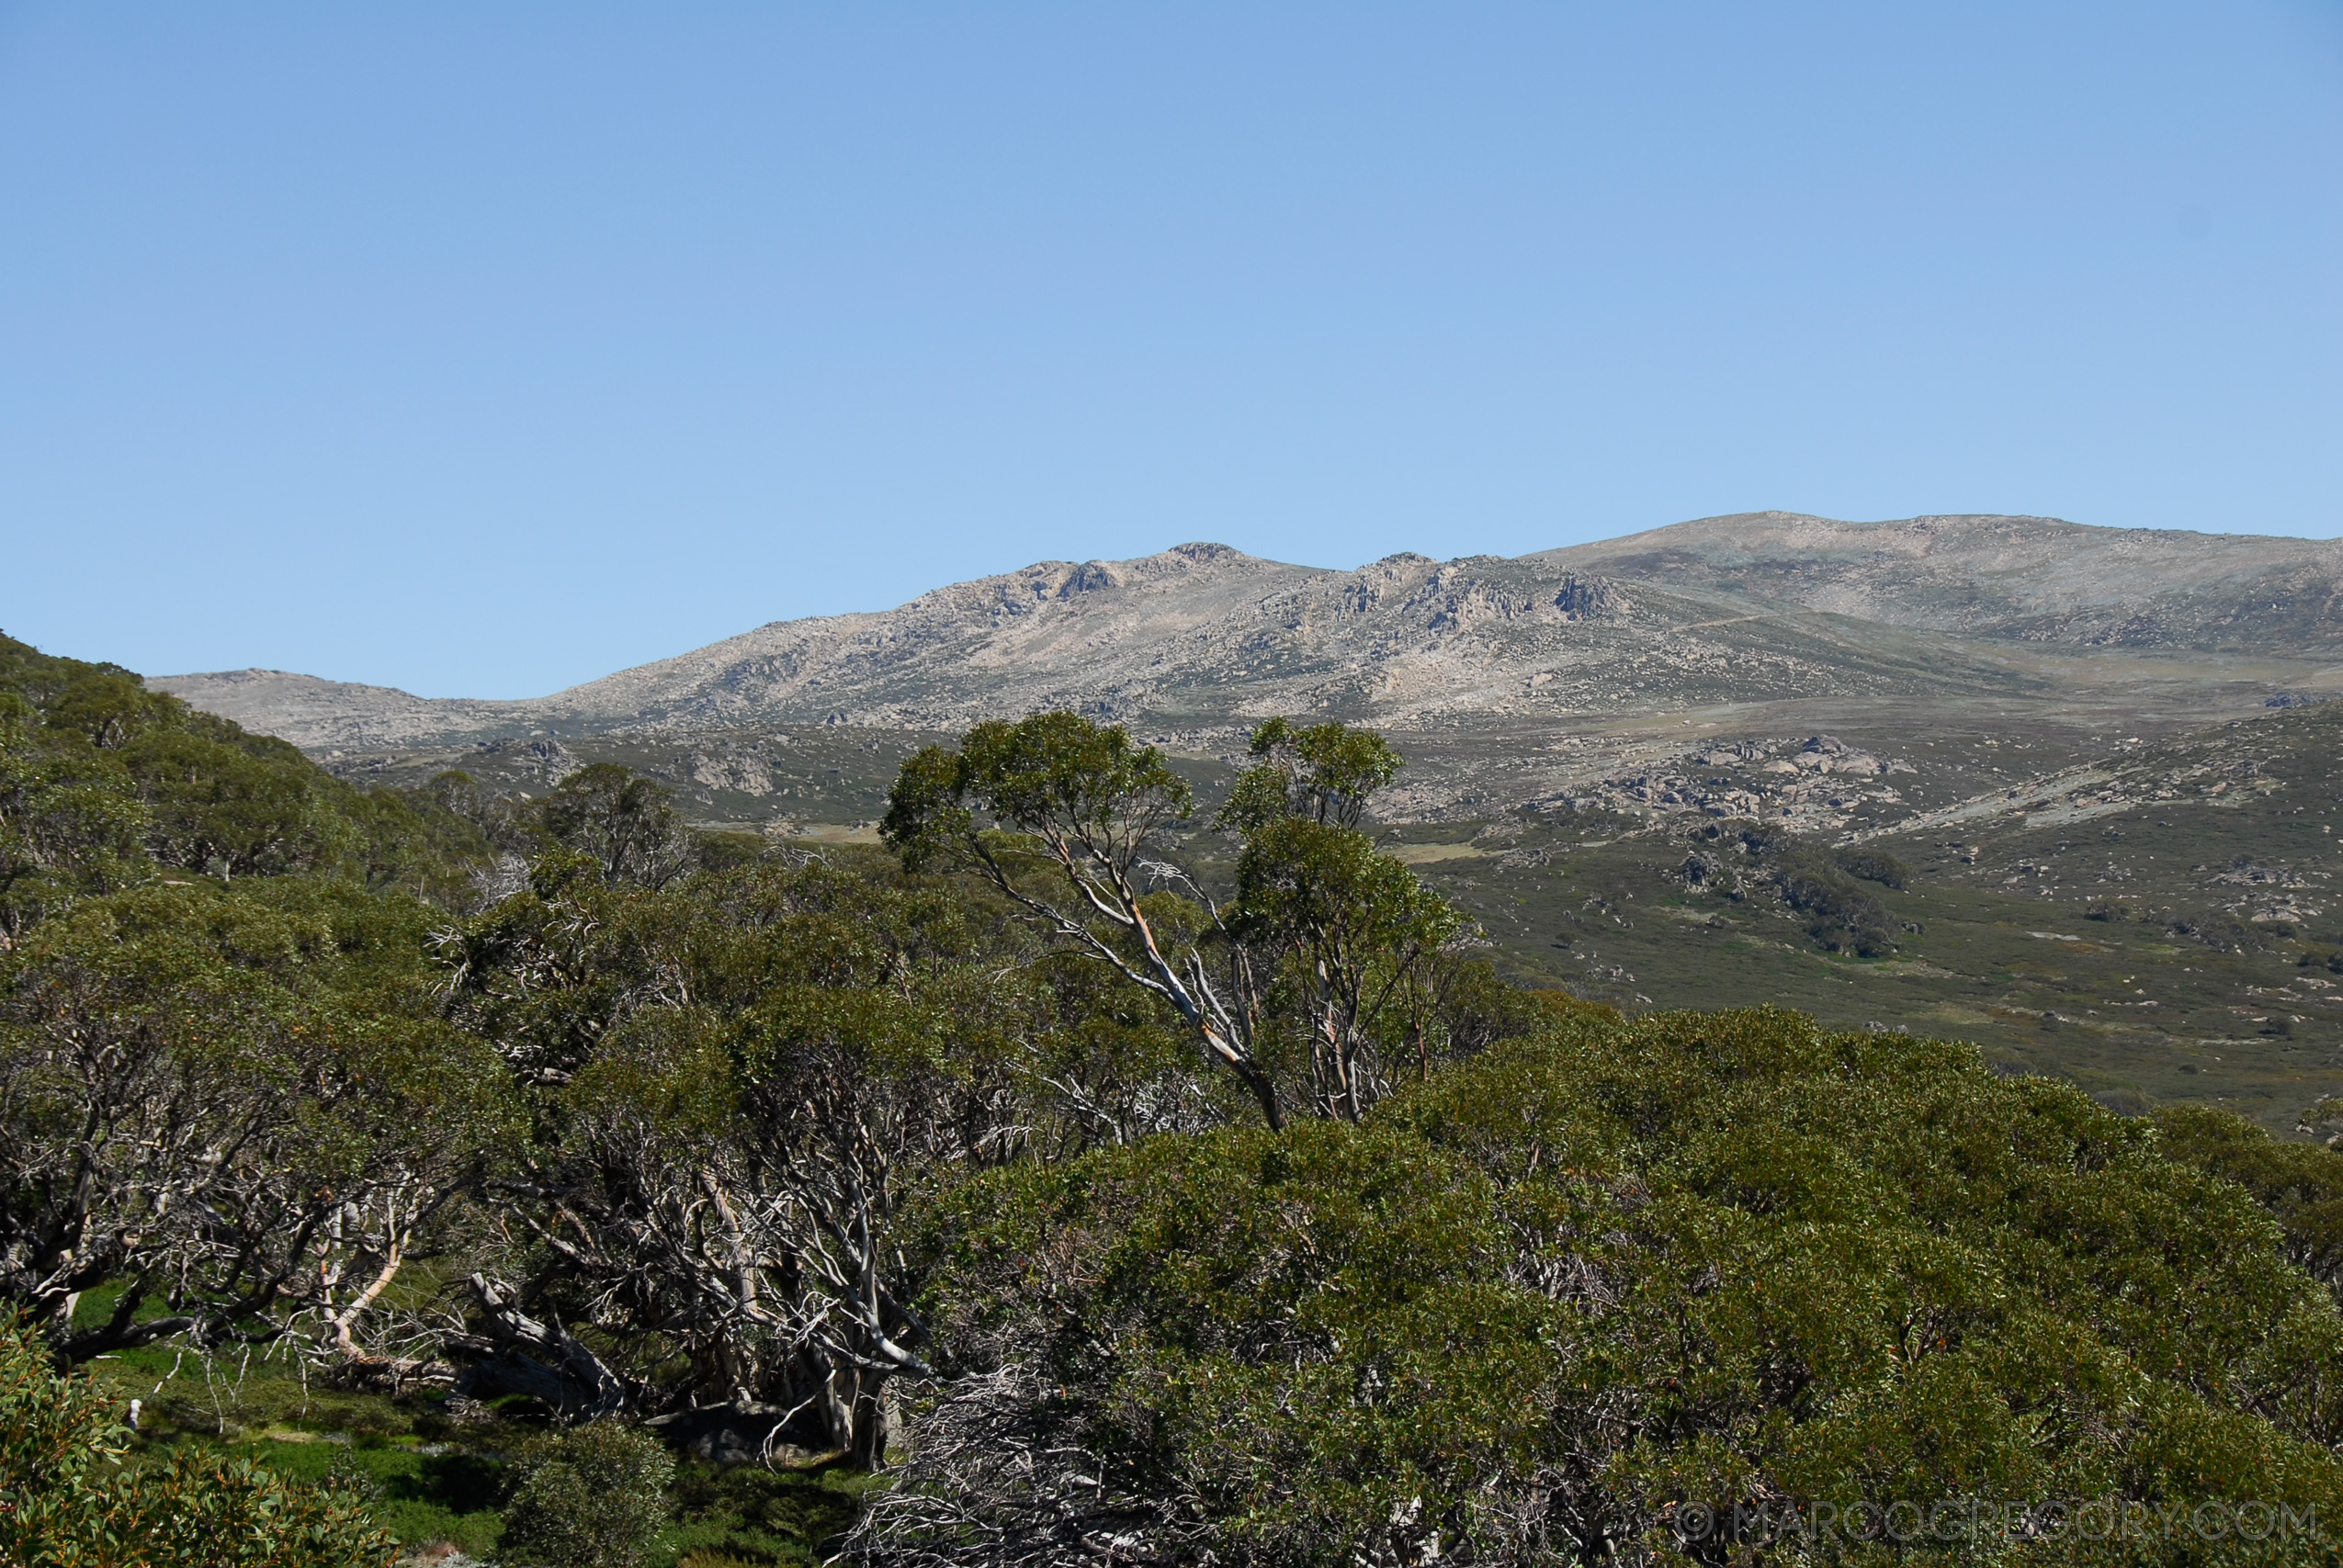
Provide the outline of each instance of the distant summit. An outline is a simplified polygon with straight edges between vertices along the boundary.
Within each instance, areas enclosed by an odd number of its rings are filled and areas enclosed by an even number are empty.
[[[935,590],[893,610],[779,622],[534,701],[425,700],[394,690],[262,670],[162,677],[150,683],[245,725],[316,750],[481,741],[531,734],[585,735],[814,723],[952,730],[978,718],[1060,706],[1173,729],[1238,724],[1273,713],[1327,713],[1393,725],[1604,714],[1658,706],[1986,689],[2011,679],[1980,647],[1993,643],[2326,658],[2343,637],[2343,543],[2088,526],[2047,518],[1968,514],[1862,524],[1766,511],[1711,518],[1513,559],[1479,556],[1444,562],[1405,551],[1346,572],[1260,559],[1221,543],[1192,542],[1133,560],[1051,561]]]

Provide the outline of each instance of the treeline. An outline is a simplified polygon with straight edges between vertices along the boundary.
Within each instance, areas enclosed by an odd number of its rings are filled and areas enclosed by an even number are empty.
[[[1568,1562],[1793,1550],[1784,1508],[1905,1502],[2258,1499],[2343,1521],[2343,1332],[2331,1287],[2343,1250],[2343,1157],[2202,1110],[2126,1122],[2057,1084],[1997,1078],[1964,1046],[1839,1034],[1779,1011],[1643,1019],[1496,982],[1467,920],[1383,854],[1361,825],[1400,759],[1371,731],[1272,721],[1253,736],[1253,764],[1209,823],[1160,753],[1072,714],[985,725],[905,764],[877,849],[812,854],[686,829],[655,784],[593,766],[536,801],[492,795],[458,773],[416,792],[359,791],[130,677],[5,643],[0,658],[0,1287],[62,1367],[155,1341],[299,1359],[316,1376],[403,1395],[454,1386],[555,1423],[633,1422],[704,1451],[763,1453],[788,1442],[889,1472],[850,1547],[875,1561],[921,1563]],[[1875,926],[1851,879],[1896,874],[1765,840],[1740,852],[1858,946]],[[1216,877],[1177,853],[1181,824],[1219,834]]]

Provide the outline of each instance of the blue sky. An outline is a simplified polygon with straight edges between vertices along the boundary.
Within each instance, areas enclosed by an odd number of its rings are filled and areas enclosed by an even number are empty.
[[[1774,507],[1862,518],[2006,510],[2103,524],[2330,536],[2343,532],[2343,4],[1585,5],[539,6],[0,5],[0,627],[54,650],[161,672],[266,665],[444,694],[528,696],[786,616],[889,606],[937,584],[1051,558],[1126,557],[1203,537],[1275,558],[1345,568],[1394,551],[1512,554],[1723,512]]]

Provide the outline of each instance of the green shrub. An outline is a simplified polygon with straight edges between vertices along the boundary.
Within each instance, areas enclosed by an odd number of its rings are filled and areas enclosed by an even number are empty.
[[[2284,1229],[2289,1257],[2316,1277],[2332,1284],[2343,1280],[2343,1152],[2315,1144],[2281,1142],[2242,1116],[2213,1107],[2179,1104],[2158,1111],[2154,1117],[2166,1156],[2239,1185],[2254,1197]],[[2343,1107],[2324,1100],[2306,1113],[2323,1120]]]
[[[515,1457],[520,1480],[505,1510],[499,1551],[512,1568],[637,1568],[669,1513],[664,1494],[675,1472],[674,1461],[653,1435],[617,1421],[599,1421],[534,1439]]]
[[[1870,957],[1885,956],[1894,951],[1890,917],[1879,901],[1852,879],[1859,878],[1900,890],[1905,886],[1908,869],[1892,854],[1872,848],[1833,850],[1802,838],[1779,823],[1743,821],[1732,825],[1730,838],[1790,909],[1802,917],[1805,933],[1824,948]],[[1727,835],[1719,828],[1703,833],[1722,840]]]
[[[390,1562],[393,1545],[345,1489],[294,1486],[266,1469],[196,1446],[184,1447],[159,1469],[123,1469],[128,1434],[104,1393],[86,1377],[58,1375],[38,1334],[20,1317],[0,1322],[0,1562],[68,1568],[379,1568]]]
[[[1892,951],[1893,943],[1887,933],[1887,916],[1877,900],[1836,872],[1819,866],[1785,868],[1776,882],[1784,903],[1806,918],[1805,929],[1809,936],[1832,951],[1851,951],[1862,956],[1881,956]]]

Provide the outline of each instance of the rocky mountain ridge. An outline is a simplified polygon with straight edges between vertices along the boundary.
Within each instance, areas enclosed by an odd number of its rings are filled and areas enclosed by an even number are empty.
[[[1771,512],[1707,520],[1516,558],[1396,555],[1345,573],[1260,559],[1225,546],[1194,543],[1129,561],[1049,562],[934,591],[893,610],[785,621],[538,699],[513,702],[438,699],[264,670],[157,678],[155,686],[314,750],[423,744],[526,734],[631,733],[810,723],[951,730],[980,717],[1061,705],[1172,730],[1237,724],[1271,713],[1325,713],[1402,727],[1482,716],[1544,718],[1801,696],[2023,689],[2032,678],[2005,661],[1996,643],[2130,651],[2207,649],[2326,656],[2343,635],[2343,543],[2094,528],[2042,518],[1937,517],[1862,525]]]

